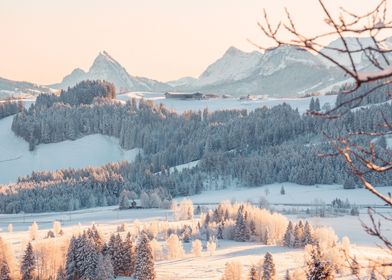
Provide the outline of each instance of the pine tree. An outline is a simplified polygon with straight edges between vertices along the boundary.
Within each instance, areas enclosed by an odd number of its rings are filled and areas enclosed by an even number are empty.
[[[271,255],[268,251],[265,255],[264,259],[263,268],[263,280],[275,280],[276,278],[275,263],[274,265],[272,254]]]
[[[312,247],[310,258],[311,259],[307,261],[307,270],[306,274],[308,280],[331,280],[335,279],[333,274],[334,270],[332,264],[328,261],[322,259],[322,255],[320,247],[317,243],[316,245]]]
[[[33,280],[34,278],[34,272],[36,268],[35,258],[32,246],[30,242],[29,242],[27,246],[21,263],[21,267],[20,272],[21,272],[22,280]]]
[[[4,261],[0,264],[0,280],[11,280],[10,276],[10,272],[8,264]]]
[[[110,256],[113,268],[114,274],[116,276],[118,276],[123,275],[124,271],[123,270],[123,254],[124,252],[123,247],[123,243],[120,235],[119,234],[115,235],[112,234],[109,241],[108,247],[108,252]]]
[[[135,258],[133,246],[130,233],[128,231],[128,233],[123,243],[122,249],[123,251],[121,255],[123,256],[122,265],[123,275],[126,276],[132,276],[134,272],[134,268]]]
[[[280,193],[281,195],[285,195],[286,191],[285,193],[285,189],[283,185],[281,187]]]
[[[136,255],[135,272],[134,276],[136,280],[156,280],[156,275],[154,265],[152,250],[150,245],[149,240],[146,234],[142,233],[139,240],[136,251]]]
[[[95,245],[84,233],[79,239],[78,245],[76,248],[75,257],[76,255],[76,262],[79,274],[82,279],[94,279],[96,276],[96,271],[98,259],[98,253]]]
[[[95,276],[94,280],[110,280],[115,279],[112,265],[111,261],[110,256],[104,256],[101,254],[99,254],[97,262],[96,276]]]
[[[68,280],[72,280],[78,277],[78,272],[75,251],[76,253],[77,240],[78,239],[73,236],[72,235],[68,249],[66,258],[65,271],[66,279]]]
[[[303,246],[304,234],[304,230],[303,225],[301,220],[295,227],[294,230],[294,247],[299,248]]]
[[[249,280],[260,280],[260,277],[257,269],[256,266],[252,265],[250,271],[249,276]]]
[[[234,228],[234,238],[236,241],[240,241],[243,242],[249,240],[249,230],[248,228],[245,220],[244,207],[242,204],[237,211],[237,216]]]
[[[283,244],[284,242],[284,246],[289,247],[293,247],[294,245],[294,238],[293,225],[291,221],[290,220],[286,230],[284,237]]]
[[[314,103],[314,110],[318,112],[321,110],[320,103],[319,97],[318,99],[317,97]]]
[[[303,243],[305,246],[309,244],[313,244],[314,240],[313,239],[313,231],[312,227],[309,223],[308,221],[305,222],[304,231],[304,238]]]
[[[315,102],[313,97],[312,96],[309,107],[309,111],[313,112],[314,110],[315,112]]]

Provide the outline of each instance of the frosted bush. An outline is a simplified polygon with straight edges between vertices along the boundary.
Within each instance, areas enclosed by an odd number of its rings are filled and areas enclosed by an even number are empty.
[[[200,257],[202,252],[202,244],[200,240],[196,240],[192,242],[192,252],[196,257]]]

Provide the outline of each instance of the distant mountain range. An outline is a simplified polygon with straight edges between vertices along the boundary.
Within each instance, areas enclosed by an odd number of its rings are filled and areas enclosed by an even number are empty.
[[[198,78],[186,77],[170,82],[162,82],[129,74],[123,66],[105,51],[99,54],[87,72],[79,68],[75,69],[60,82],[46,87],[27,83],[21,83],[0,79],[0,98],[1,92],[24,91],[35,92],[46,91],[50,88],[57,89],[65,89],[74,85],[83,80],[106,80],[113,83],[119,92],[139,91],[158,92],[172,91],[187,92],[199,91],[205,93],[226,94],[236,96],[249,95],[267,95],[275,97],[283,97],[296,96],[329,88],[347,79],[340,70],[330,62],[321,57],[304,50],[300,50],[289,46],[282,46],[263,52],[244,52],[234,47],[230,47],[219,59],[210,65],[206,69]],[[374,45],[370,38],[346,38],[351,50],[356,49],[361,45],[366,46]],[[354,54],[354,60],[360,69],[368,71],[375,70],[362,53]],[[345,65],[349,65],[349,59],[340,53],[325,49],[323,51]],[[330,43],[328,47],[342,48],[342,41],[338,39]],[[384,41],[388,48],[392,48],[392,37]]]
[[[36,95],[40,93],[50,93],[51,89],[50,88],[46,86],[42,86],[28,82],[22,82],[14,81],[6,79],[0,77],[0,99],[4,99],[10,97],[19,97],[22,95]]]

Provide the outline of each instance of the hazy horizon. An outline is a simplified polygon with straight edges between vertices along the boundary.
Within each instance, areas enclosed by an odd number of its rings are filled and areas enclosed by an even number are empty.
[[[62,1],[39,0],[35,1],[21,0],[3,0],[0,6],[0,30],[4,39],[0,47],[0,77],[21,81],[28,81],[40,84],[50,84],[59,82],[75,68],[88,69],[99,52],[105,50],[123,65],[131,75],[142,76],[162,81],[168,81],[187,76],[198,77],[207,66],[220,57],[231,45],[245,51],[257,50],[247,39],[268,47],[269,42],[264,39],[257,25],[258,21],[262,20],[262,11],[264,7],[270,14],[273,22],[278,22],[284,15],[284,6],[289,9],[298,25],[307,32],[314,33],[325,29],[321,9],[316,1],[311,2],[282,0],[271,2],[264,0],[249,0],[245,2],[240,0],[192,1],[173,0],[169,1],[150,0],[142,1],[131,1],[119,0],[114,2],[106,0]],[[347,0],[344,6],[355,11],[365,11],[376,4],[369,1],[358,6],[358,2],[354,0]],[[342,1],[330,0],[325,3],[336,11]],[[309,19],[315,24],[309,25]]]

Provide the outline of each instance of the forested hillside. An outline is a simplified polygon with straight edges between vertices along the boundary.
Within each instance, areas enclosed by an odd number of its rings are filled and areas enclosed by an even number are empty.
[[[163,201],[179,195],[188,195],[201,192],[205,188],[223,188],[235,182],[249,187],[276,182],[290,182],[307,185],[339,183],[351,188],[357,186],[349,174],[346,166],[338,157],[320,157],[319,154],[333,152],[323,133],[333,136],[345,135],[351,131],[372,130],[385,118],[392,120],[392,106],[388,104],[348,113],[341,118],[327,121],[307,115],[300,115],[298,111],[285,104],[269,108],[264,107],[253,111],[218,111],[211,114],[207,111],[187,112],[181,115],[150,102],[133,100],[124,104],[114,100],[113,87],[103,82],[87,82],[70,89],[55,97],[43,95],[38,98],[35,105],[15,116],[12,128],[15,133],[29,142],[31,150],[41,143],[52,143],[96,133],[118,137],[124,149],[142,148],[143,152],[134,163],[115,163],[99,168],[87,168],[79,170],[62,170],[55,172],[37,172],[26,178],[21,178],[17,184],[3,188],[4,195],[0,197],[0,211],[9,213],[22,211],[31,212],[75,209],[96,206],[117,204],[122,189],[134,191],[138,196],[144,192]],[[200,159],[199,164],[193,169],[170,173],[168,168]],[[392,177],[389,172],[382,175],[367,174],[377,184],[392,184]],[[386,148],[386,138],[371,139],[379,151]]]

